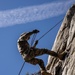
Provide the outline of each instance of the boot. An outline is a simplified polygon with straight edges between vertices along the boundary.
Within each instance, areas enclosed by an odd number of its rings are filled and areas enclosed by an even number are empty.
[[[65,51],[60,54],[58,54],[58,58],[61,60],[64,60],[66,55],[67,55],[67,51]]]
[[[52,74],[45,71],[41,71],[41,75],[52,75]]]

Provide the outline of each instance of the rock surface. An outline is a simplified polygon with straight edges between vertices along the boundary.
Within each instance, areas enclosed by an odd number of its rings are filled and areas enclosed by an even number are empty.
[[[56,39],[53,46],[52,50],[58,53],[60,53],[64,51],[67,51],[68,52],[67,55],[66,55],[64,60],[62,61],[57,58],[55,58],[51,56],[49,56],[48,61],[48,65],[47,63],[48,67],[48,70],[46,70],[50,73],[52,73],[52,75],[75,75],[75,3],[68,11],[66,15],[60,28],[56,37]]]

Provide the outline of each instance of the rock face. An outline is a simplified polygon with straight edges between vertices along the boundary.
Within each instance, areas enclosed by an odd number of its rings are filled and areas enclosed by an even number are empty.
[[[56,35],[56,39],[53,46],[52,50],[58,53],[60,53],[64,51],[67,51],[68,52],[67,55],[66,55],[64,60],[62,61],[57,58],[55,58],[51,56],[49,56],[48,61],[48,65],[47,63],[48,67],[48,70],[46,70],[50,73],[52,73],[52,75],[75,75],[75,3],[68,11],[64,19],[59,31],[58,32],[57,37]]]

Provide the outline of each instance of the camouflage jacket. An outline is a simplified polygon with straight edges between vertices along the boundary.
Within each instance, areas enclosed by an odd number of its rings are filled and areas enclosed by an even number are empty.
[[[18,40],[18,49],[21,54],[23,53],[27,54],[30,48],[29,43],[28,44],[27,40],[24,40],[20,38]]]

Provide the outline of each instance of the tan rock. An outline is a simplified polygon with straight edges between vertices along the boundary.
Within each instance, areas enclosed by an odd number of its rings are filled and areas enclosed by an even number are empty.
[[[75,3],[68,11],[66,15],[60,28],[56,37],[56,39],[53,46],[52,50],[56,52],[60,53],[64,51],[68,51],[68,53],[63,61],[61,61],[58,59],[51,56],[49,56],[48,60],[47,69],[48,69],[50,70],[46,70],[53,75],[75,75]]]

